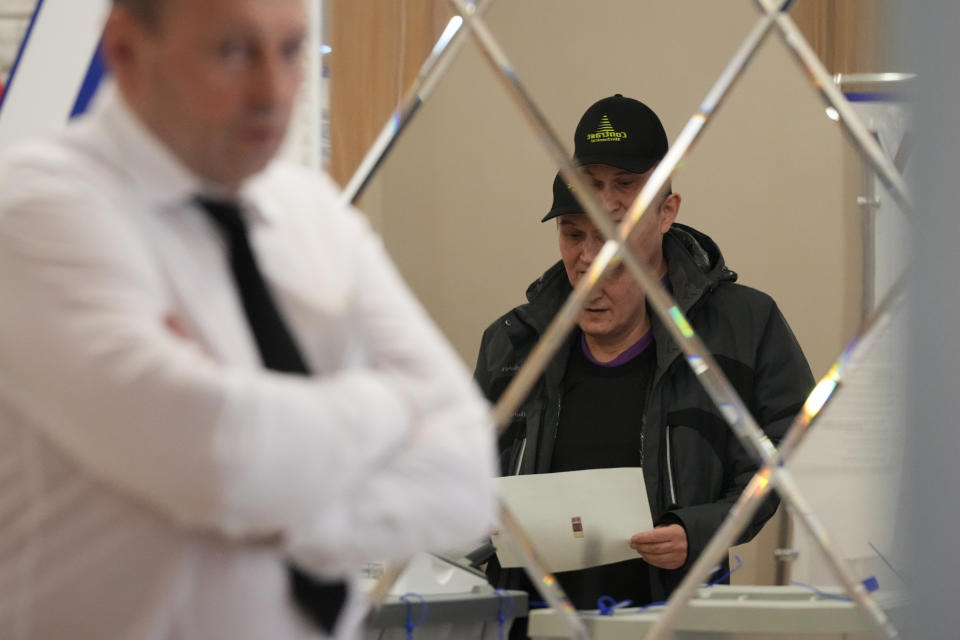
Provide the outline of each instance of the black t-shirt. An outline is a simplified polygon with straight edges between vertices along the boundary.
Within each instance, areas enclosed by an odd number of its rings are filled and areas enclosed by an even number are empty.
[[[602,468],[641,466],[641,425],[648,391],[655,368],[655,351],[650,333],[611,363],[598,363],[591,358],[581,334],[574,341],[563,383],[563,391],[558,430],[551,466],[552,472]],[[582,570],[556,573],[559,582],[577,609],[596,609],[599,596],[606,595],[618,601],[631,600],[634,606],[647,604],[651,601],[648,564],[639,559]]]
[[[641,466],[641,422],[648,390],[654,371],[655,353],[649,334],[611,363],[598,363],[589,356],[581,334],[574,340],[563,382],[559,424],[550,470],[554,472],[590,469]]]

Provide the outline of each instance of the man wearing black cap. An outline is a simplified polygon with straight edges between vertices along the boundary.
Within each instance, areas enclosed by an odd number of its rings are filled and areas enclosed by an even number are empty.
[[[608,276],[588,301],[567,344],[560,349],[498,443],[503,475],[553,472],[612,467],[642,466],[655,529],[635,534],[629,542],[639,559],[580,571],[558,573],[558,580],[578,608],[595,608],[601,594],[640,605],[667,598],[709,540],[757,468],[700,385],[660,320],[648,310],[643,291],[621,265]],[[726,267],[720,250],[707,235],[676,222],[682,197],[669,191],[643,215],[631,240],[636,255],[657,273],[763,429],[777,443],[814,384],[801,349],[773,300],[766,294],[735,283],[737,275]],[[554,182],[552,207],[543,220],[556,219],[561,259],[527,289],[528,302],[494,322],[484,333],[475,376],[490,401],[497,400],[580,278],[587,272],[605,240],[558,175]],[[619,224],[667,149],[667,137],[658,116],[643,103],[618,94],[595,103],[584,113],[575,132],[575,161],[614,222]],[[501,570],[494,559],[489,576],[499,586],[531,586],[519,572]],[[778,507],[773,498],[760,509],[738,542],[750,540]]]

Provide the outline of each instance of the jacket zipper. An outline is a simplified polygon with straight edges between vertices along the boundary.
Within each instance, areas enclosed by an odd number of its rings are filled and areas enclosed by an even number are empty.
[[[520,475],[520,472],[525,452],[526,443],[527,441],[526,437],[523,437],[521,441],[520,451],[519,451],[515,467],[513,471],[513,475]]]
[[[550,444],[550,451],[554,453],[555,445],[559,430],[559,423],[562,406],[562,390],[557,399],[557,405],[556,416],[554,421],[552,441]],[[541,433],[544,431],[541,428]],[[551,453],[551,459],[553,454]]]
[[[666,461],[670,494],[671,504],[677,504],[675,486],[672,468],[671,442],[670,437],[670,426],[667,424],[665,437],[666,443]]]
[[[640,458],[640,467],[645,467],[645,443],[646,421],[646,417],[644,414],[641,419],[641,435],[640,452],[639,450]]]

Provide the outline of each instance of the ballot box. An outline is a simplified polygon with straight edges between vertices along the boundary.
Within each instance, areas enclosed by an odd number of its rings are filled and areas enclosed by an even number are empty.
[[[853,602],[830,598],[829,595],[844,596],[839,588],[825,588],[816,593],[806,588],[793,586],[738,586],[718,585],[700,590],[679,618],[674,637],[678,640],[757,640],[769,638],[780,640],[822,640],[829,639],[866,640],[874,637],[870,623]],[[635,640],[641,638],[657,619],[657,607],[644,610],[625,608],[616,610],[613,615],[601,615],[596,611],[581,611],[581,616],[593,640]],[[557,640],[570,637],[555,612],[548,609],[531,611],[529,633],[531,640]],[[904,594],[879,591],[872,595],[896,624],[906,602]]]
[[[528,595],[522,591],[496,591],[488,584],[484,574],[467,564],[464,559],[456,559],[446,556],[422,553],[417,555],[408,563],[382,603],[369,612],[364,623],[364,640],[406,640],[408,623],[413,625],[412,637],[418,640],[460,640],[466,638],[473,640],[496,640],[507,635],[514,618],[526,616],[528,611]],[[385,567],[381,564],[370,563],[361,582],[361,588],[372,588]]]
[[[382,606],[371,611],[365,621],[364,640],[404,640],[407,636],[406,629],[408,618],[415,624],[411,635],[417,640],[496,640],[501,638],[499,617],[503,616],[503,637],[507,637],[513,618],[527,615],[528,607],[527,593],[520,591],[495,592],[491,587],[477,589],[473,592],[457,594],[453,593],[426,595],[418,598],[408,597],[405,602],[398,596],[388,596]]]

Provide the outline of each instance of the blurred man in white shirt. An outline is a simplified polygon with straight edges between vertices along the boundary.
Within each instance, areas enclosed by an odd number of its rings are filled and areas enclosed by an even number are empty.
[[[451,547],[483,535],[494,512],[492,433],[486,408],[461,364],[401,281],[361,215],[338,205],[335,188],[322,177],[272,161],[287,129],[300,78],[307,17],[302,0],[114,0],[102,46],[115,83],[93,112],[55,140],[26,144],[0,159],[0,561],[0,638],[308,638],[319,633],[293,605],[288,570],[336,585],[346,580],[347,612],[362,606],[350,579],[363,559],[402,559],[421,549]],[[333,635],[351,638],[358,615],[338,615]],[[290,365],[276,364],[278,333]],[[259,287],[259,298],[251,297],[244,268]]]

